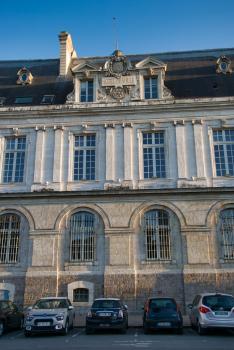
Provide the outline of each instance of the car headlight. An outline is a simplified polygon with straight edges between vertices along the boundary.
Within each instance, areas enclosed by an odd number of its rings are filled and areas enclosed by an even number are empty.
[[[56,318],[59,322],[60,321],[64,319],[64,316],[62,315],[57,315]]]
[[[29,315],[28,315],[26,320],[30,322],[30,320],[31,322],[34,317],[35,316]]]

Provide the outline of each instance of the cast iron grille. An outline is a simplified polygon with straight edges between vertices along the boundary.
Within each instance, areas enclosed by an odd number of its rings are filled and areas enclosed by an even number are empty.
[[[79,288],[74,290],[73,291],[73,302],[88,302],[89,300],[89,290],[85,288]]]
[[[73,215],[71,219],[71,230],[70,253],[70,261],[93,261],[94,257],[94,216],[90,214],[86,213],[78,213],[80,214]]]
[[[220,215],[221,223],[222,237],[223,255],[224,259],[234,259],[234,236],[233,232],[234,224],[234,209],[229,209],[222,211]]]
[[[17,262],[18,254],[19,243],[20,227],[20,218],[18,215],[14,214],[8,214],[0,216],[0,263],[15,263]]]
[[[169,219],[168,214],[162,211],[155,210],[146,214],[146,242],[147,256],[147,260],[170,260],[171,258],[170,229],[168,223]]]

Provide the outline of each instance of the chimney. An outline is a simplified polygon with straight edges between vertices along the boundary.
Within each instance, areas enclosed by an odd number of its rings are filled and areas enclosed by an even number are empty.
[[[76,53],[73,49],[73,45],[72,41],[71,36],[67,31],[60,31],[62,32],[58,35],[60,42],[60,75],[66,75],[68,70],[69,65],[72,57],[76,57]]]

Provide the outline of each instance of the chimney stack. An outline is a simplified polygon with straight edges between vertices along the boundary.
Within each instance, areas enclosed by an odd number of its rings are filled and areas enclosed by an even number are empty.
[[[76,53],[73,49],[73,45],[72,41],[71,36],[67,31],[60,31],[62,32],[58,35],[60,42],[60,75],[66,75],[68,70],[69,65],[72,57],[76,57]]]

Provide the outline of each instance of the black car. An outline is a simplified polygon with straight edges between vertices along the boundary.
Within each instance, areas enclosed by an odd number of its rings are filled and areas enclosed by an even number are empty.
[[[121,300],[117,299],[104,298],[102,299],[96,299],[93,304],[86,317],[86,326],[85,328],[86,334],[90,334],[92,330],[103,329],[119,329],[121,334],[125,334],[128,327],[128,319],[127,306],[123,304]]]
[[[143,311],[143,326],[145,334],[149,334],[150,330],[159,329],[176,329],[179,334],[183,334],[183,319],[178,305],[174,298],[149,298],[146,302],[144,308],[138,308]]]
[[[21,329],[23,328],[24,320],[24,315],[22,311],[12,302],[8,300],[0,300],[0,337],[1,337],[4,331],[11,328],[15,328]]]

